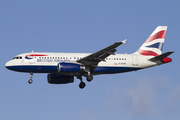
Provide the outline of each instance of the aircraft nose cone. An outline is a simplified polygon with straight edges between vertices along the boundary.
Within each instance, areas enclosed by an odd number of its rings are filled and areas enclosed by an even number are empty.
[[[19,71],[19,67],[15,66],[15,64],[13,60],[9,60],[11,61],[8,61],[5,65],[6,68],[13,71]]]
[[[9,69],[10,69],[11,64],[12,65],[10,61],[8,61],[5,65],[6,68]]]

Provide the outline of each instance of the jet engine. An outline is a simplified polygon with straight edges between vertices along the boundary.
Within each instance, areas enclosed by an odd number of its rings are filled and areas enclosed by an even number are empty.
[[[79,72],[84,69],[85,69],[85,67],[79,64],[71,63],[66,63],[62,62],[64,63],[58,63],[57,68],[59,73],[60,72]]]
[[[73,83],[74,81],[74,77],[72,76],[67,76],[56,74],[49,74],[47,75],[48,83],[53,84],[62,84]]]

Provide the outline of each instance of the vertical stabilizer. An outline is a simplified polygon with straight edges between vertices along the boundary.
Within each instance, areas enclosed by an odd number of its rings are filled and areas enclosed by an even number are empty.
[[[162,50],[164,42],[167,29],[167,26],[158,26],[152,33],[148,38],[142,45],[142,46],[138,49],[139,50],[134,53],[139,54],[147,56],[157,56],[161,54],[162,54]]]

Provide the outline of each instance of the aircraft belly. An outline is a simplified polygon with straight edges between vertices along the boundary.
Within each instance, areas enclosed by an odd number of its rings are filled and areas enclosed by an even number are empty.
[[[19,65],[15,66],[10,66],[7,68],[14,71],[23,72],[27,72],[42,73],[52,73],[57,72],[57,66],[44,66],[30,65],[22,65],[18,66]]]
[[[98,69],[97,67],[93,73],[109,74],[116,73],[120,73],[124,72],[133,71],[141,69],[142,68],[134,67],[98,67]]]

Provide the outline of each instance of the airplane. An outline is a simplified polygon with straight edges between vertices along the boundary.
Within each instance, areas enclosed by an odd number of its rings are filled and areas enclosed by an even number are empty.
[[[162,50],[164,42],[167,29],[167,26],[158,26],[147,39],[137,51],[131,54],[115,54],[116,48],[122,44],[126,44],[126,40],[120,41],[113,44],[109,46],[94,53],[61,53],[39,52],[33,52],[20,54],[16,56],[5,64],[5,67],[10,70],[20,72],[25,72],[30,74],[30,78],[28,81],[31,85],[32,81],[33,73],[48,73],[47,77],[48,83],[53,84],[61,84],[74,83],[74,77],[81,80],[79,86],[82,90],[86,85],[83,81],[82,76],[86,78],[88,82],[92,81],[94,75],[107,74],[123,73],[124,72],[135,71],[163,64],[168,63],[172,61],[168,56],[175,51],[170,51],[162,54]]]

